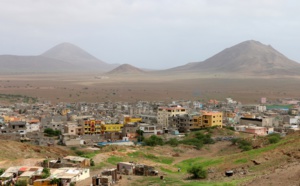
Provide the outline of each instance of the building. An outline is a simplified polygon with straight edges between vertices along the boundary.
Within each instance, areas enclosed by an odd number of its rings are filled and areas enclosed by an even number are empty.
[[[103,131],[106,132],[121,132],[124,125],[122,124],[103,124]]]
[[[262,127],[271,127],[273,126],[273,122],[274,118],[270,117],[256,118],[249,118],[241,117],[240,120],[239,124],[242,125],[254,125]]]
[[[124,116],[124,124],[133,123],[137,123],[142,122],[142,118],[136,118],[128,116]]]
[[[84,134],[100,134],[104,132],[103,124],[101,120],[89,119],[91,120],[83,120],[84,122],[83,126]]]
[[[83,127],[81,125],[73,123],[69,123],[65,125],[64,128],[64,133],[68,134],[69,135],[83,135],[84,133]]]
[[[204,111],[203,113],[202,111],[202,123],[201,127],[212,127],[216,126],[218,127],[222,127],[223,124],[222,119],[223,121],[223,116],[222,112],[212,111],[208,112]]]
[[[187,109],[183,107],[179,106],[175,106],[171,107],[159,107],[157,113],[157,121],[158,125],[160,125],[164,128],[169,128],[169,118],[181,115],[187,114]]]

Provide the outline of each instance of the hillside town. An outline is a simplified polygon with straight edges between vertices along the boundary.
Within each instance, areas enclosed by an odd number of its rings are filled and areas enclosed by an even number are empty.
[[[50,102],[38,102],[34,104],[22,103],[17,103],[9,105],[2,104],[0,108],[0,139],[16,141],[41,146],[64,146],[74,148],[84,146],[94,148],[99,148],[110,145],[135,146],[142,143],[139,137],[142,131],[143,137],[147,138],[151,136],[162,136],[166,139],[174,138],[178,139],[188,133],[206,128],[230,128],[238,132],[250,134],[254,136],[265,136],[269,134],[276,133],[283,136],[300,130],[300,100],[288,98],[270,102],[265,98],[261,98],[259,104],[243,104],[239,101],[228,98],[224,100],[195,101],[177,100],[170,103],[141,101],[135,103],[119,102],[89,103],[84,102],[51,104]],[[7,168],[0,177],[0,185],[11,184],[15,183],[19,180],[26,180],[27,184],[36,186],[55,185],[75,185],[92,176],[92,182],[88,185],[114,185],[125,175],[137,175],[146,176],[159,174],[154,167],[136,162],[118,162],[115,168],[108,168],[96,175],[91,175],[89,167],[93,164],[91,159],[78,156],[67,156],[56,159],[46,159],[37,166],[29,166],[21,165]]]

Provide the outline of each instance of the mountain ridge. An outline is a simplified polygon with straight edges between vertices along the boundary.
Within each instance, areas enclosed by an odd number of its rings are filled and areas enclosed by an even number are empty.
[[[251,74],[254,75],[300,75],[300,64],[296,62],[289,59],[285,56],[276,50],[270,45],[265,45],[257,41],[252,40],[248,40],[235,45],[231,47],[227,48],[207,59],[202,62],[189,63],[185,65],[169,69],[170,72],[174,71],[197,72],[227,73]]]

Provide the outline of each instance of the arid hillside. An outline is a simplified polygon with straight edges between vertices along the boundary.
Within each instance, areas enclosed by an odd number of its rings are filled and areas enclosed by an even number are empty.
[[[35,165],[35,163],[47,158],[54,158],[63,157],[69,154],[70,156],[71,151],[61,146],[53,146],[49,147],[32,145],[24,143],[14,141],[4,140],[0,140],[0,167],[2,168],[6,168],[10,166],[21,165]]]

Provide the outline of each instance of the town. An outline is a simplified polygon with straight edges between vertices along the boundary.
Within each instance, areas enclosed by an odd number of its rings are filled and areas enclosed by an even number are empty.
[[[26,103],[2,104],[0,108],[0,139],[5,140],[22,142],[28,144],[51,147],[56,146],[73,149],[82,148],[100,149],[109,146],[138,146],[143,145],[143,141],[154,136],[162,137],[166,141],[174,138],[179,141],[186,135],[201,130],[211,128],[226,128],[239,133],[243,133],[253,137],[277,134],[282,137],[299,131],[300,118],[299,114],[300,108],[300,101],[296,99],[285,98],[274,101],[267,101],[267,98],[261,98],[258,104],[243,104],[237,100],[227,98],[223,100],[194,101],[178,100],[168,103],[161,101],[154,102],[144,101],[139,101],[135,103],[121,102],[88,103],[84,102],[52,104],[48,101],[38,102],[32,104]],[[94,160],[77,153],[78,156],[70,155],[56,158],[48,157],[37,165],[22,165],[3,168],[0,177],[1,185],[24,183],[36,186],[57,185],[112,185],[121,183],[122,175],[156,176],[160,175],[160,179],[164,179],[162,174],[153,166],[137,162],[116,162],[115,166],[104,167],[96,174],[92,175],[90,169],[95,164]],[[215,141],[222,140],[232,140],[235,136],[219,136],[212,139]]]

